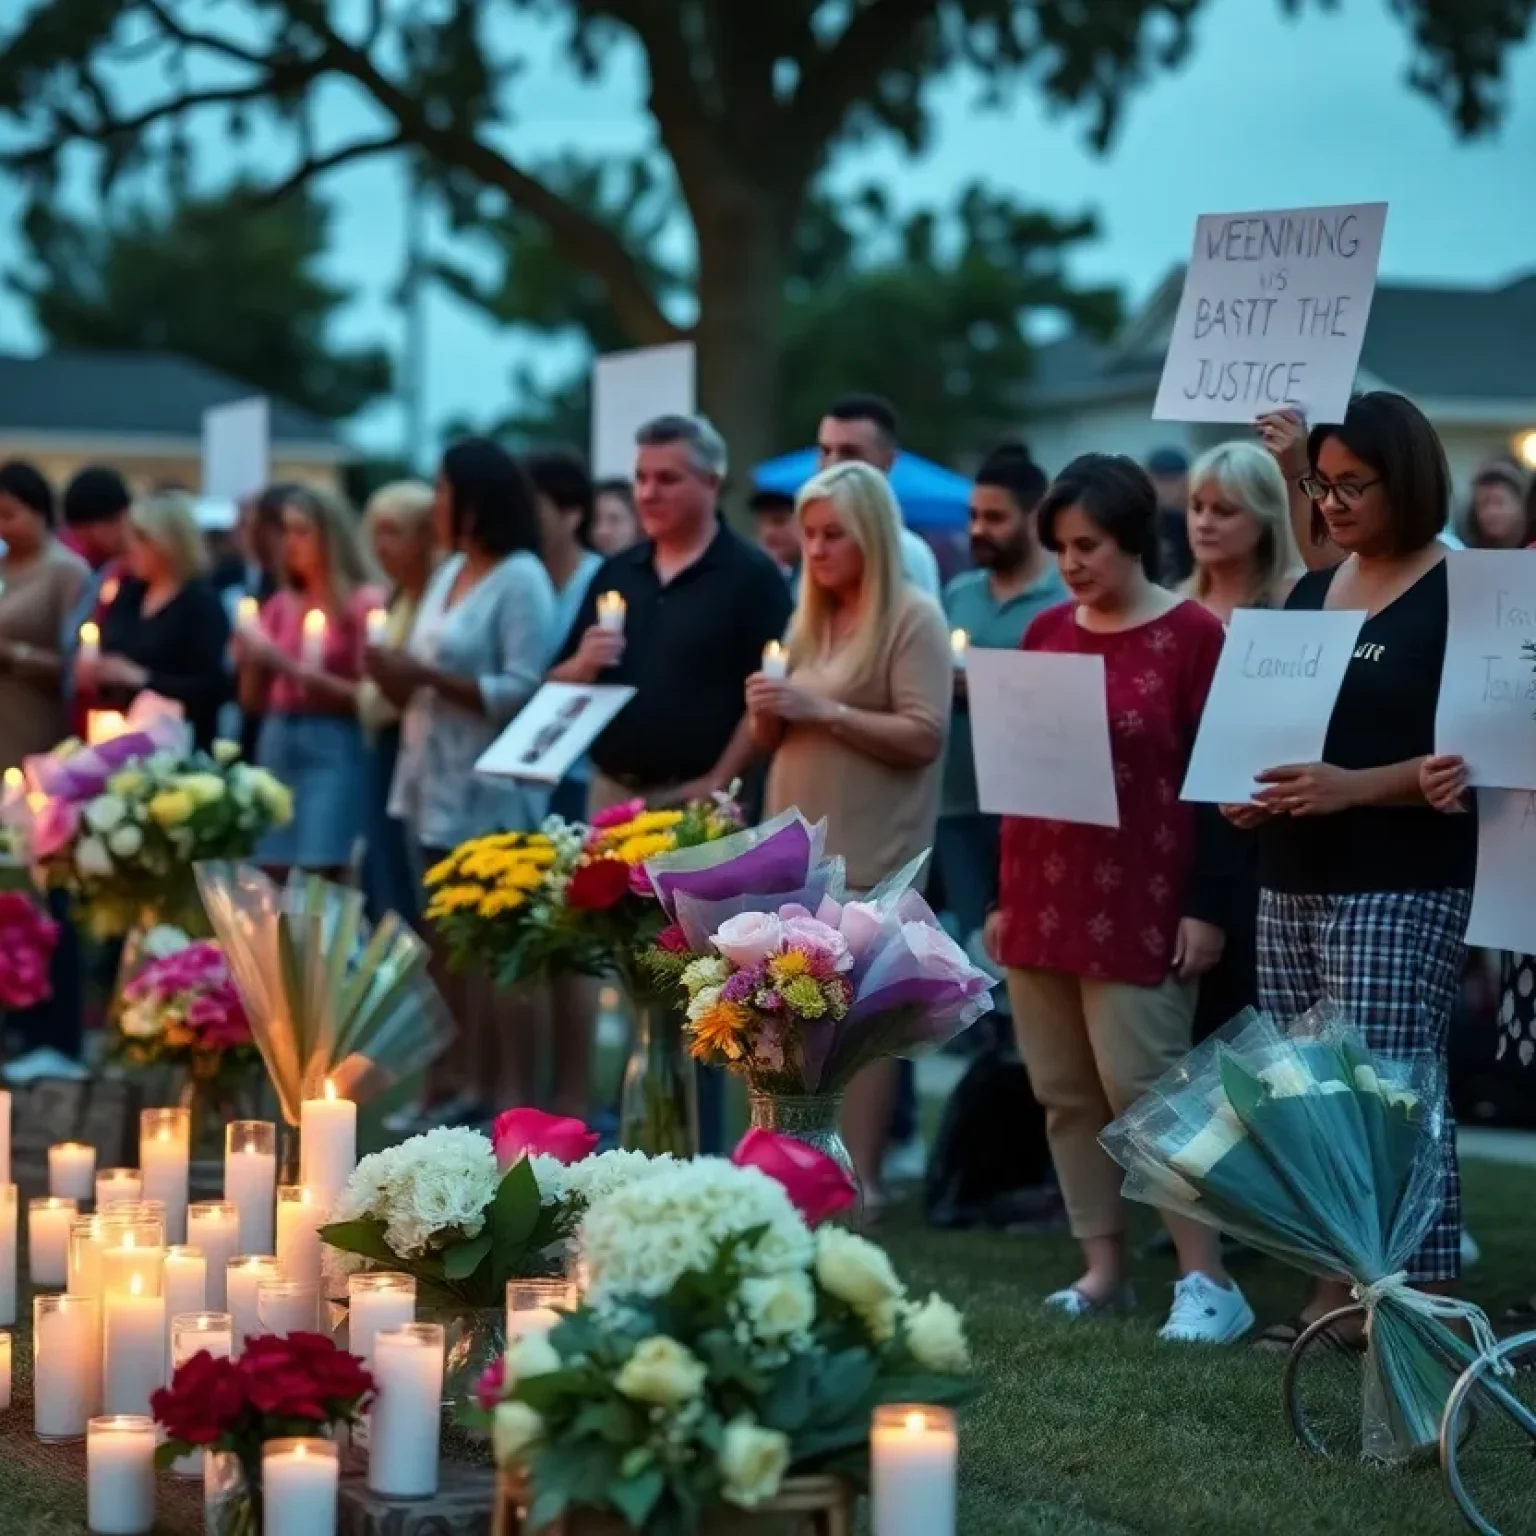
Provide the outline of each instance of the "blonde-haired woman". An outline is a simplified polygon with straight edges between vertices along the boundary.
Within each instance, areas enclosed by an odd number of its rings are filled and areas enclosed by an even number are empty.
[[[207,748],[215,736],[219,710],[231,691],[225,660],[230,628],[221,599],[207,577],[208,564],[205,543],[186,495],[167,491],[138,500],[130,507],[123,575],[115,597],[103,616],[99,659],[76,654],[77,694],[85,705],[124,709],[145,689],[181,703],[198,745]]]
[[[1299,573],[1300,561],[1291,535],[1288,486],[1273,456],[1256,443],[1230,440],[1207,451],[1191,466],[1187,523],[1194,568],[1184,591],[1228,624],[1237,608],[1279,608]]]
[[[899,511],[885,476],[866,464],[851,462],[825,469],[801,490],[795,509],[803,544],[802,585],[789,636],[789,677],[779,681],[759,673],[748,679],[746,695],[754,741],[773,756],[765,795],[768,815],[796,805],[809,820],[827,819],[829,851],[845,858],[849,888],[864,891],[932,845],[937,820],[952,687],[952,661],[944,620],[936,603],[902,581]],[[883,1204],[879,1178],[895,1093],[896,1063],[885,1060],[864,1071],[848,1088],[844,1130],[865,1190],[866,1215],[876,1215]]]
[[[368,611],[382,602],[382,592],[370,583],[371,572],[352,511],[331,493],[295,486],[286,492],[282,510],[281,587],[261,609],[259,625],[236,635],[241,707],[264,716],[257,748],[257,761],[293,789],[295,812],[290,824],[269,834],[258,850],[258,860],[281,879],[293,867],[344,878],[363,828],[362,801],[356,789],[364,774],[364,750],[357,706]]]

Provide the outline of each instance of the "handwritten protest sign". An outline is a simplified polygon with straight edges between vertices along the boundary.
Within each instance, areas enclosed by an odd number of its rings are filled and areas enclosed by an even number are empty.
[[[1449,623],[1436,720],[1436,751],[1465,756],[1474,785],[1536,791],[1536,661],[1524,653],[1525,644],[1536,643],[1536,551],[1460,551],[1448,555]]]
[[[1478,850],[1473,900],[1465,941],[1470,946],[1528,954],[1536,953],[1536,849],[1536,794],[1522,790],[1477,790]]]
[[[695,345],[690,341],[609,354],[595,361],[592,378],[592,463],[594,478],[632,478],[635,465],[635,435],[639,428],[657,417],[668,414],[691,414],[695,409]]]
[[[1156,419],[1216,422],[1251,421],[1257,414],[1289,407],[1299,409],[1313,421],[1340,421],[1355,379],[1375,285],[1387,204],[1376,203],[1201,216],[1153,413]]]
[[[1235,613],[1209,694],[1182,792],[1185,801],[1240,804],[1249,801],[1257,788],[1255,775],[1273,767],[1321,761],[1330,720],[1366,615],[1359,611],[1282,610],[1274,611],[1243,609]]]
[[[1113,827],[1120,825],[1110,743],[1103,657],[979,648],[970,650],[965,664],[980,807],[985,812]]]

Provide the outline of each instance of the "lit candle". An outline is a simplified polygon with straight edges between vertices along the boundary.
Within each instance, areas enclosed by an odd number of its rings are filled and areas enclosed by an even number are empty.
[[[248,1254],[268,1254],[274,1250],[274,1215],[276,1172],[276,1127],[272,1121],[234,1121],[226,1129],[226,1142],[224,1197],[237,1208],[239,1219],[239,1251]]]
[[[323,665],[327,626],[326,614],[320,609],[310,609],[305,613],[302,623],[302,642],[301,659],[304,665],[311,668],[319,668]]]
[[[352,1274],[348,1281],[348,1349],[372,1370],[375,1337],[384,1329],[394,1329],[415,1322],[416,1281],[413,1276],[389,1272]]]
[[[11,1406],[12,1386],[12,1337],[9,1331],[0,1330],[0,1411],[8,1410]]]
[[[343,1191],[356,1167],[357,1108],[354,1102],[338,1097],[333,1083],[328,1077],[323,1084],[323,1096],[302,1101],[300,1127],[300,1183],[314,1192],[315,1198],[329,1204]]]
[[[90,1418],[87,1427],[87,1523],[89,1530],[102,1536],[140,1536],[153,1530],[155,1515],[155,1465],[156,1433],[154,1420],[149,1415],[117,1414]]]
[[[365,623],[366,644],[371,647],[381,647],[385,642],[388,626],[388,613],[383,607],[374,607],[367,612]]]
[[[206,1259],[206,1306],[219,1312],[226,1306],[226,1271],[229,1260],[241,1252],[238,1209],[231,1201],[196,1202],[188,1207],[188,1244],[201,1250]]]
[[[82,1203],[93,1199],[96,1150],[92,1145],[75,1142],[63,1142],[48,1147],[49,1194],[63,1198],[73,1198]]]
[[[228,1358],[232,1351],[232,1323],[228,1313],[220,1311],[201,1311],[182,1315],[173,1315],[170,1323],[172,1378],[175,1370],[200,1353],[207,1353],[214,1358]],[[172,1475],[180,1477],[201,1477],[204,1472],[205,1454],[201,1449],[179,1458],[171,1464]]]
[[[609,591],[599,595],[596,601],[596,607],[599,626],[605,630],[621,634],[625,631],[626,601],[618,591]]]
[[[17,1188],[15,1184],[7,1182],[0,1185],[0,1326],[13,1326],[17,1321]]]
[[[0,778],[4,792],[4,803],[8,805],[24,796],[25,778],[21,769],[13,765],[6,768]],[[9,1144],[9,1092],[3,1094],[6,1103],[5,1120],[4,1156],[6,1160],[5,1170],[8,1174]]]
[[[116,599],[119,589],[119,582],[117,576],[111,576],[103,585],[100,593],[99,608],[103,611],[110,609]]]
[[[273,1278],[257,1280],[256,1288],[257,1333],[284,1336],[297,1332],[316,1332],[319,1328],[319,1284]]]
[[[579,1301],[579,1291],[574,1281],[564,1278],[515,1279],[508,1282],[506,1288],[506,1327],[509,1343],[519,1338],[531,1335],[547,1335]]]
[[[243,636],[254,636],[259,630],[260,604],[254,596],[247,595],[239,599],[236,608],[235,626],[237,633]]]
[[[375,1339],[373,1369],[377,1393],[370,1412],[368,1488],[388,1498],[412,1499],[431,1497],[437,1492],[439,1438],[444,1368],[445,1334],[442,1324],[409,1324],[381,1331]]]
[[[956,1470],[958,1449],[954,1415],[948,1409],[909,1404],[882,1405],[874,1412],[871,1436],[871,1520],[874,1536],[954,1536],[956,1525]]]
[[[0,1187],[11,1182],[11,1135],[12,1099],[9,1091],[0,1090]],[[19,791],[24,781],[19,769],[11,768],[5,772],[5,787],[8,792]]]
[[[787,678],[789,660],[786,648],[780,641],[771,639],[765,645],[763,650],[761,670],[766,679],[781,680]]]
[[[126,717],[122,712],[111,710],[91,710],[86,713],[86,739],[88,745],[100,745],[124,734],[127,729]]]
[[[165,1249],[127,1246],[107,1249],[102,1256],[103,1310],[103,1411],[109,1414],[148,1412],[152,1394],[165,1385],[167,1368],[167,1315],[163,1290]]]
[[[967,631],[962,628],[957,628],[951,631],[950,644],[953,663],[956,670],[965,670],[969,646],[969,637]]]
[[[166,1240],[175,1245],[186,1241],[186,1216],[189,1186],[191,1111],[187,1107],[146,1109],[141,1113],[140,1162],[144,1199],[164,1201]]]
[[[276,1256],[284,1278],[291,1281],[318,1286],[321,1280],[322,1256],[319,1229],[328,1219],[328,1203],[320,1201],[308,1186],[281,1186],[277,1191],[276,1224]]]
[[[67,1283],[69,1246],[71,1225],[78,1215],[78,1205],[75,1199],[49,1196],[32,1199],[29,1203],[28,1222],[28,1245],[30,1274],[33,1287],[62,1289]]]
[[[264,1536],[334,1536],[336,1528],[339,1479],[339,1457],[336,1442],[317,1439],[267,1440],[262,1453],[262,1485],[264,1509]]]
[[[203,1312],[207,1305],[206,1298],[207,1259],[201,1250],[187,1245],[174,1245],[165,1250],[163,1286],[167,1324],[166,1349],[168,1382],[175,1363],[173,1340],[174,1321],[180,1316]]]
[[[86,621],[80,625],[78,633],[78,657],[89,664],[93,664],[99,661],[101,652],[99,627],[94,621]]]
[[[99,1356],[98,1303],[95,1299],[65,1294],[37,1295],[34,1300],[34,1430],[37,1438],[46,1442],[74,1441],[84,1436],[91,1411],[92,1384]]]
[[[115,1205],[136,1204],[143,1199],[143,1182],[140,1170],[125,1168],[98,1169],[94,1178],[95,1193],[95,1204],[98,1212]]]
[[[261,1282],[281,1280],[281,1273],[275,1256],[243,1255],[231,1259],[227,1267],[226,1280],[227,1309],[232,1319],[233,1353],[237,1359],[243,1351],[246,1339],[260,1332],[257,1307],[257,1287]]]

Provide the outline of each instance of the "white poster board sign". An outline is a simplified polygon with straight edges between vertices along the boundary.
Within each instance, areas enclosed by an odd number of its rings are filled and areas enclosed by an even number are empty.
[[[476,762],[474,772],[483,776],[522,779],[557,785],[636,692],[632,687],[545,683]]]
[[[1251,422],[1258,414],[1290,407],[1301,411],[1312,421],[1341,421],[1355,378],[1375,286],[1387,204],[1372,203],[1201,216],[1154,408],[1155,419],[1200,422]]]
[[[1469,946],[1536,954],[1536,794],[1523,790],[1484,789],[1477,791],[1478,850],[1473,902],[1465,940]]]
[[[967,686],[980,808],[985,812],[1118,828],[1120,819],[1110,744],[1104,664],[1101,656],[979,648],[970,650],[966,659]]]
[[[1473,785],[1536,791],[1536,660],[1524,653],[1525,644],[1536,643],[1536,551],[1459,551],[1446,556],[1449,597],[1449,622],[1436,721],[1436,751],[1466,757]]]
[[[260,491],[270,480],[270,407],[266,397],[256,397],[208,409],[202,416],[202,443],[201,490],[203,497],[239,501]]]
[[[592,470],[595,479],[633,478],[636,448],[635,435],[642,425],[665,414],[692,414],[696,408],[696,350],[692,341],[615,353],[596,360],[592,377]]]
[[[1241,609],[1235,612],[1206,704],[1182,792],[1184,801],[1236,804],[1249,802],[1257,788],[1256,774],[1275,767],[1322,761],[1326,736],[1337,698],[1366,616],[1363,611],[1279,610]]]

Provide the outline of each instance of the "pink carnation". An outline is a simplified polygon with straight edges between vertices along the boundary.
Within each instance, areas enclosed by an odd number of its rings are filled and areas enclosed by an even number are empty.
[[[595,831],[600,831],[623,824],[634,819],[643,813],[646,808],[643,798],[634,798],[596,813],[590,818],[589,825]]]
[[[46,917],[30,899],[18,892],[0,893],[0,1007],[13,1010],[25,1009],[46,1000],[50,992],[49,965],[58,936],[58,925]]]

